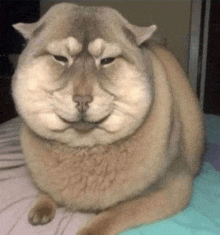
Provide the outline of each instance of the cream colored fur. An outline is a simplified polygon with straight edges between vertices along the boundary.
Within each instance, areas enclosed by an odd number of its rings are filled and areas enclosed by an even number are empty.
[[[21,56],[13,80],[13,94],[17,109],[24,122],[21,132],[21,141],[27,164],[32,177],[42,193],[29,214],[29,219],[32,224],[43,224],[49,222],[55,215],[56,205],[64,206],[74,211],[97,211],[102,212],[93,218],[83,230],[79,231],[78,235],[91,234],[114,235],[123,230],[144,223],[150,223],[174,214],[186,207],[190,197],[193,178],[198,173],[203,149],[203,120],[198,101],[182,69],[171,53],[149,40],[156,27],[138,27],[130,24],[115,10],[108,8],[84,8],[71,4],[59,4],[54,7],[38,22],[31,25],[19,24],[14,26],[30,41]],[[82,97],[93,96],[84,117],[83,130],[79,129],[82,115],[73,99],[76,95]],[[75,18],[79,25],[82,19],[84,30],[88,29],[87,34],[80,32],[70,34]],[[91,16],[96,19],[96,29],[87,20]],[[102,63],[107,58],[115,58],[109,63]],[[58,13],[64,17],[55,22]],[[39,212],[41,208],[47,208],[47,213]],[[57,23],[57,32],[51,31]],[[114,16],[115,20],[112,24],[110,20]],[[147,41],[146,47],[140,45]],[[89,25],[85,29],[85,21]],[[63,57],[57,59],[54,55]]]

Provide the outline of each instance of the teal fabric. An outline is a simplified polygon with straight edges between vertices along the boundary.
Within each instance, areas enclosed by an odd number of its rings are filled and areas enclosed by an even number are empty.
[[[122,233],[119,235],[220,235],[220,173],[215,169],[218,169],[218,166],[213,164],[212,165],[208,162],[215,163],[209,160],[215,158],[219,165],[218,158],[220,161],[220,151],[213,151],[214,147],[220,149],[220,117],[212,115],[206,115],[205,120],[207,135],[208,148],[210,148],[207,153],[205,158],[206,162],[204,163],[202,168],[201,173],[195,180],[194,185],[194,191],[191,202],[187,208],[181,212],[174,216],[164,220],[151,224],[147,225],[143,225],[136,228],[133,228]]]
[[[122,235],[220,235],[220,175],[210,163],[204,163],[200,176],[196,178],[194,185],[194,191],[192,199],[190,205],[183,211],[174,216],[164,220],[148,225],[143,225],[136,228],[131,229],[119,234]]]
[[[206,115],[205,118],[206,129],[207,135],[207,140],[209,143],[216,144],[220,145],[220,117],[215,115]]]

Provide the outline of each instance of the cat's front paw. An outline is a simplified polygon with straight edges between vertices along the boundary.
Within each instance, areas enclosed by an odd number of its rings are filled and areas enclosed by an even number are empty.
[[[34,225],[43,225],[48,223],[54,218],[56,211],[56,207],[55,202],[51,198],[46,195],[42,195],[36,202],[32,209],[30,211],[28,215],[28,219],[31,224]]]

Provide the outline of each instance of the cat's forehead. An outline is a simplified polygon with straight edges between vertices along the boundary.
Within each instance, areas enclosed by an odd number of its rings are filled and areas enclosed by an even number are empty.
[[[120,17],[117,12],[113,9],[106,7],[91,7],[79,6],[72,4],[65,3],[56,5],[49,10],[41,20],[42,22],[39,27],[35,31],[35,35],[42,33],[49,34],[55,39],[74,37],[79,43],[84,44],[92,41],[98,38],[112,40],[115,34],[115,30],[119,34],[123,33],[122,30]]]

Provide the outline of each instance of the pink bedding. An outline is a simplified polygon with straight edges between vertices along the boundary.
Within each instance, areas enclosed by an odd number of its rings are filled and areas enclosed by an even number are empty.
[[[27,171],[19,143],[19,139],[18,132],[20,124],[20,120],[16,118],[0,126],[0,235],[67,235],[73,235],[93,214],[73,213],[67,211],[63,208],[59,208],[53,221],[46,225],[42,226],[33,226],[29,224],[27,216],[28,212],[38,193],[38,191],[32,183]]]

